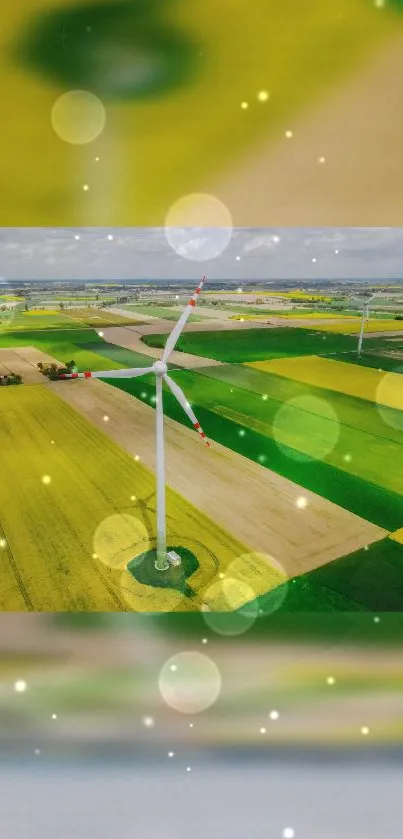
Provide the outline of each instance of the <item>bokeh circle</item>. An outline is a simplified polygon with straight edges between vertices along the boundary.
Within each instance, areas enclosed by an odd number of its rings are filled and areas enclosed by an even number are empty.
[[[101,100],[91,92],[84,90],[71,90],[58,97],[53,106],[51,113],[51,124],[56,134],[64,141],[73,145],[83,145],[94,141],[102,132],[106,123],[106,114],[104,106]]]
[[[217,258],[223,253],[229,244],[233,231],[232,217],[227,207],[217,197],[204,193],[193,193],[180,198],[170,207],[165,220],[165,233],[168,243],[178,255],[188,260],[201,262]]]
[[[385,373],[382,377],[378,385],[376,392],[376,397],[377,409],[384,422],[391,427],[399,431],[403,431],[403,375],[398,371],[391,373]]]
[[[207,626],[217,634],[227,636],[235,636],[247,632],[258,618],[258,604],[253,591],[248,585],[234,578],[227,577],[216,580],[203,595],[203,602],[201,613]]]
[[[325,399],[309,395],[303,395],[294,398],[283,404],[276,413],[273,422],[273,435],[278,448],[290,458],[303,462],[312,459],[323,460],[334,450],[339,438],[340,426],[337,414],[331,404]]]
[[[182,713],[194,714],[202,712],[214,704],[219,695],[221,687],[221,676],[218,667],[210,657],[197,651],[185,651],[173,656],[162,666],[159,677],[159,688],[162,696],[167,705]]]
[[[93,541],[94,555],[105,565],[114,569],[123,569],[132,558],[138,544],[148,542],[147,530],[143,522],[135,516],[128,514],[116,514],[106,518],[100,523],[95,532]]]

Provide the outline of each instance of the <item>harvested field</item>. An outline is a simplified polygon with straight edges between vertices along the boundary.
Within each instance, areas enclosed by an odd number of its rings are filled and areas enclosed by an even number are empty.
[[[12,372],[22,375],[24,384],[34,384],[43,383],[44,379],[43,375],[38,371],[37,364],[40,362],[45,363],[54,362],[53,358],[32,347],[24,347],[12,349],[0,349],[0,373],[5,374]]]
[[[289,577],[301,573],[346,554],[382,537],[386,532],[313,493],[304,490],[303,494],[307,501],[307,507],[301,510],[296,507],[296,500],[302,494],[299,486],[215,442],[210,450],[202,445],[193,431],[168,418],[166,424],[167,464],[167,481],[169,486],[188,499],[202,514],[207,516],[245,545],[252,554],[256,552],[279,563]],[[118,389],[97,381],[85,382],[54,382],[49,386],[72,406],[90,419],[131,454],[137,454],[148,467],[155,469],[154,411]],[[105,427],[102,418],[106,411],[109,420]]]
[[[129,312],[126,316],[101,308],[74,308],[65,310],[66,315],[70,320],[79,322],[82,325],[92,326],[96,328],[113,325],[138,325],[144,322],[139,318],[131,317]]]
[[[141,340],[141,334],[132,329],[122,329],[121,327],[113,328],[104,329],[104,338],[109,342],[116,345],[139,352],[155,359],[161,358],[161,350],[150,346]],[[176,366],[195,368],[206,366],[212,366],[220,363],[219,361],[196,355],[180,352],[174,350],[170,357],[170,362]],[[169,328],[172,329],[172,323]]]

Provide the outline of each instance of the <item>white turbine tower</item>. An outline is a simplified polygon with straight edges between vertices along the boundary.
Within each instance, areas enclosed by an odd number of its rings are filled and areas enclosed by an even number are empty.
[[[364,331],[365,322],[369,317],[369,312],[370,304],[378,295],[374,293],[371,297],[364,299],[366,300],[357,298],[351,301],[363,305],[362,314],[358,344],[357,353],[359,358],[361,355],[362,347]]]
[[[132,368],[117,370],[63,374],[59,378],[132,378],[154,373],[156,378],[156,476],[157,490],[156,494],[157,522],[157,554],[155,566],[158,570],[165,570],[170,566],[167,557],[166,528],[165,497],[165,467],[164,444],[163,393],[162,382],[164,381],[183,409],[206,444],[210,445],[203,431],[182,390],[170,377],[167,373],[167,363],[191,312],[197,302],[198,296],[204,284],[205,278],[204,276],[167,339],[161,359],[156,361],[151,367]]]

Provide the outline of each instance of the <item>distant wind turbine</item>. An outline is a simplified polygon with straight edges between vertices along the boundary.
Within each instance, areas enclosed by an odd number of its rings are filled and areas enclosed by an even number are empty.
[[[167,558],[165,492],[164,422],[163,416],[163,395],[162,382],[164,381],[183,409],[206,444],[210,445],[202,429],[181,388],[173,381],[167,373],[167,363],[191,312],[195,306],[205,280],[204,276],[195,291],[167,339],[161,359],[156,361],[152,366],[148,367],[103,371],[61,374],[60,378],[132,378],[154,373],[156,378],[156,447],[157,517],[157,554],[155,566],[158,570],[165,570],[170,566]]]
[[[361,298],[362,299],[357,298],[351,301],[359,304],[363,306],[362,313],[360,329],[357,351],[358,357],[361,357],[362,346],[363,340],[365,321],[369,319],[369,315],[370,303],[380,295],[374,294],[370,297],[365,299]]]

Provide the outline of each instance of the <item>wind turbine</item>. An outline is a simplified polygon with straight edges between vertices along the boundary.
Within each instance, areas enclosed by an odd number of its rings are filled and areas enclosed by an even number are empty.
[[[369,311],[370,303],[378,296],[375,292],[371,297],[364,299],[366,300],[357,298],[351,301],[363,305],[362,314],[358,344],[357,353],[360,358],[361,354],[363,339],[365,320],[368,320],[369,316]]]
[[[166,535],[165,484],[164,427],[163,402],[163,390],[162,385],[164,381],[183,409],[206,444],[210,445],[201,427],[182,390],[170,377],[167,372],[167,363],[191,312],[195,306],[205,280],[204,276],[167,339],[161,359],[156,361],[152,366],[148,367],[104,371],[61,374],[60,378],[133,378],[154,373],[156,380],[156,476],[157,490],[156,494],[157,504],[157,555],[155,565],[157,569],[162,571],[168,568]]]

